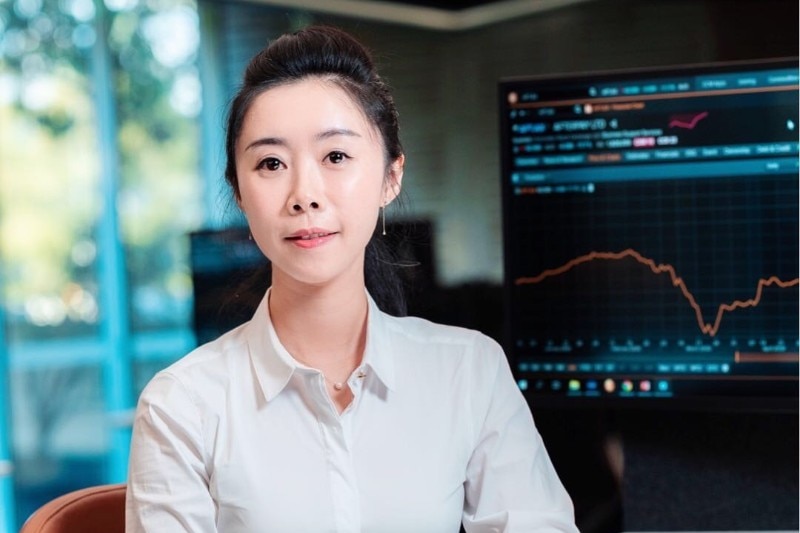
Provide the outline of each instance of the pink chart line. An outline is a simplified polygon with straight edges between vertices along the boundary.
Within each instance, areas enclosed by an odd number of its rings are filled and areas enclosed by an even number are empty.
[[[687,122],[678,119],[674,119],[669,122],[669,127],[678,127],[691,130],[696,126],[698,122],[708,116],[708,112],[704,111],[694,116]]]

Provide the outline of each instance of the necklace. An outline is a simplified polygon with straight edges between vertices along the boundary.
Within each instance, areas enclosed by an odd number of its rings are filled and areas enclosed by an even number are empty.
[[[349,374],[344,381],[335,381],[331,379],[322,371],[318,369],[313,367],[307,363],[302,359],[295,356],[294,359],[300,363],[307,368],[317,370],[322,376],[324,381],[330,384],[334,390],[338,392],[343,390],[345,388],[346,382],[349,377]],[[363,379],[366,375],[365,371],[361,368],[357,368],[356,377],[359,379]]]
[[[336,382],[329,379],[324,373],[320,372],[322,375],[324,380],[331,384],[335,391],[340,391],[344,388],[345,382]],[[367,375],[363,370],[359,369],[356,375],[357,378],[362,379]]]
[[[344,382],[336,382],[329,379],[324,373],[320,372],[324,380],[325,381],[329,383],[333,388],[333,389],[337,391],[341,391],[344,387]]]

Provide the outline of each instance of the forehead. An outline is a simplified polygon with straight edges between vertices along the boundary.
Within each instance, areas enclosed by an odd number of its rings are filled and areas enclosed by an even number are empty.
[[[240,139],[264,136],[264,135],[286,137],[309,135],[315,135],[322,131],[334,128],[344,128],[352,130],[364,137],[375,140],[376,130],[367,118],[360,106],[347,91],[332,81],[319,78],[308,78],[299,81],[279,85],[266,90],[256,97],[246,113]]]

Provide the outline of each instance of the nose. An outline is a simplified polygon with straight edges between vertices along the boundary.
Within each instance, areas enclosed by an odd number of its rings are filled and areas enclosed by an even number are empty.
[[[320,207],[318,202],[312,200],[302,203],[293,203],[291,206],[291,211],[295,213],[300,213],[304,211],[311,210],[316,210]]]
[[[321,177],[317,169],[312,165],[303,165],[302,168],[297,168],[293,177],[293,185],[287,200],[287,208],[290,214],[302,214],[311,211],[316,211],[321,210],[323,206],[322,197]]]

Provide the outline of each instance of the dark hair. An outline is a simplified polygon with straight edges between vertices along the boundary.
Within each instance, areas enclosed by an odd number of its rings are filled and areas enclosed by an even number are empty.
[[[295,32],[282,35],[253,57],[245,71],[242,85],[231,104],[227,124],[225,177],[236,199],[240,201],[240,192],[236,170],[235,151],[245,117],[254,100],[267,89],[313,77],[320,77],[338,85],[358,104],[371,124],[379,131],[383,145],[387,173],[390,164],[403,154],[399,136],[398,115],[389,88],[378,74],[369,51],[357,40],[342,30],[326,26],[311,26]],[[381,309],[390,314],[401,315],[406,314],[406,302],[394,255],[376,231],[367,246],[365,262],[365,281],[368,290]]]

